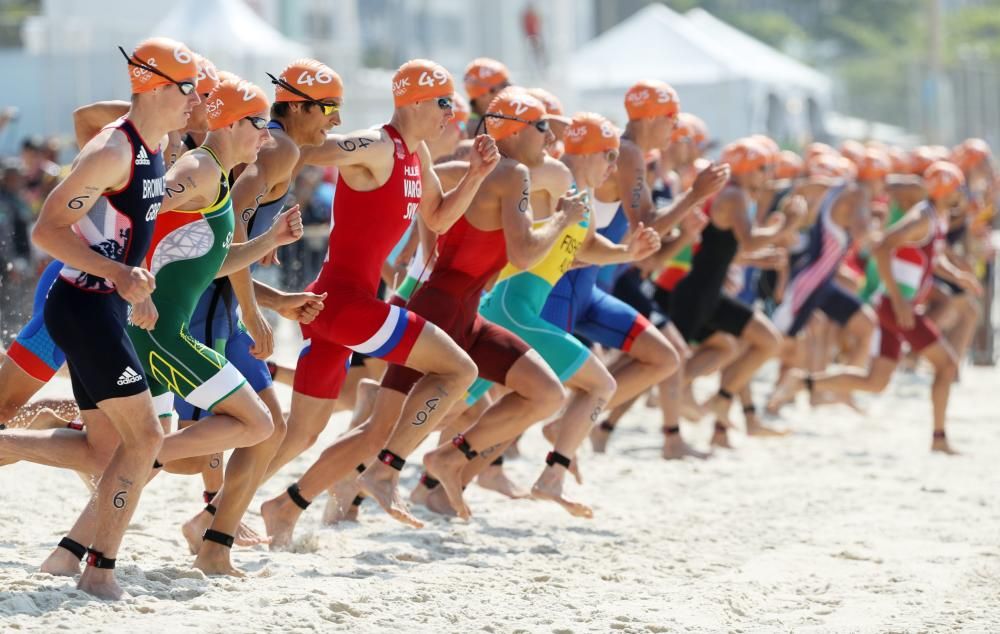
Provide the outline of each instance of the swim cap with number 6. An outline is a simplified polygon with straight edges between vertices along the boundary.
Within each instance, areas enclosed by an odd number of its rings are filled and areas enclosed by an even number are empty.
[[[196,81],[199,73],[193,52],[183,43],[168,38],[156,37],[141,42],[132,53],[132,60],[154,68],[175,81]],[[172,83],[167,78],[135,65],[129,65],[130,82],[133,93],[142,93]]]

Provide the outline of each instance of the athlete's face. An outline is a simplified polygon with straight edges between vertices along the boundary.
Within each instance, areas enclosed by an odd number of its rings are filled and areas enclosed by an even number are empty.
[[[328,103],[335,103],[339,106],[335,111],[328,115],[324,115],[322,106],[315,104],[311,104],[307,109],[305,103],[300,103],[299,106],[303,120],[305,129],[311,145],[321,145],[326,139],[327,133],[335,127],[340,125],[341,121],[339,108],[340,104],[340,100],[331,99]]]
[[[239,158],[239,162],[249,164],[255,162],[261,147],[271,139],[269,128],[257,129],[249,118],[268,120],[269,116],[269,111],[260,111],[238,121],[234,125],[234,139],[236,147],[243,153]]]
[[[652,118],[652,139],[654,147],[665,148],[669,146],[672,135],[677,123],[677,115],[662,115]]]
[[[201,96],[194,90],[188,95],[184,95],[176,85],[172,84],[156,87],[153,91],[161,105],[169,124],[169,130],[180,130],[187,127],[193,110],[201,101]],[[185,78],[177,81],[196,82],[196,78]]]
[[[207,102],[208,94],[202,94],[199,102],[192,110],[186,126],[188,130],[198,132],[208,132],[207,107]]]
[[[519,130],[514,135],[523,149],[525,154],[531,162],[528,166],[535,166],[541,164],[544,160],[546,152],[546,148],[555,143],[555,137],[550,127],[544,132],[541,131],[532,123]]]
[[[609,150],[602,152],[597,152],[587,155],[586,162],[587,177],[588,181],[592,187],[598,187],[614,174],[617,170],[618,150]]]

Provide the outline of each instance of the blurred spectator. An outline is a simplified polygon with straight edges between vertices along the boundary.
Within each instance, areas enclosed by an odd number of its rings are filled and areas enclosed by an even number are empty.
[[[22,171],[24,179],[25,196],[33,211],[37,213],[42,203],[58,182],[61,171],[60,166],[53,160],[54,154],[58,154],[58,143],[40,138],[34,137],[25,139],[22,144],[21,151]]]
[[[0,337],[5,345],[30,314],[31,302],[35,280],[35,269],[32,265],[32,253],[29,236],[33,214],[27,198],[22,164],[17,158],[7,158],[0,165]]]

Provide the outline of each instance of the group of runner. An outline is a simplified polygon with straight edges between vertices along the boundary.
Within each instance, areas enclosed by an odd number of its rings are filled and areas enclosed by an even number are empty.
[[[77,471],[93,494],[41,570],[58,575],[80,575],[79,588],[104,599],[123,595],[113,573],[123,535],[146,483],[162,471],[203,476],[205,507],[182,526],[197,567],[209,574],[242,575],[229,561],[233,544],[288,547],[298,518],[327,490],[326,523],[354,518],[368,496],[400,522],[420,527],[398,487],[405,461],[435,431],[440,435],[410,500],[440,514],[469,518],[463,491],[473,481],[506,495],[555,501],[575,516],[592,517],[592,508],[564,494],[565,473],[581,478],[577,455],[586,440],[603,453],[622,414],[645,395],[661,409],[664,458],[707,457],[682,438],[681,420],[715,417],[714,445],[728,446],[733,400],[739,399],[750,435],[781,435],[759,421],[749,383],[766,361],[781,358],[781,374],[767,409],[774,414],[804,388],[815,403],[850,402],[852,392],[884,390],[905,349],[928,360],[935,369],[933,449],[951,452],[945,432],[947,397],[978,320],[975,236],[992,212],[994,176],[990,149],[980,140],[907,152],[875,143],[811,144],[802,158],[760,134],[726,144],[717,163],[705,159],[710,132],[664,81],[641,80],[624,93],[625,127],[590,111],[567,117],[558,98],[543,89],[516,87],[503,63],[480,57],[464,70],[465,101],[445,67],[419,58],[402,65],[392,78],[393,116],[382,127],[336,134],[345,95],[339,74],[317,60],[298,59],[270,79],[274,94],[223,70],[172,39],[152,38],[124,54],[132,99],[86,105],[73,114],[80,151],[67,176],[44,202],[32,238],[54,260],[39,280],[32,317],[0,362],[0,464],[24,460]],[[256,264],[279,264],[278,249],[302,237],[302,219],[289,188],[304,165],[337,168],[328,253],[318,277],[303,292],[283,292],[253,278]],[[353,409],[351,424],[294,483],[261,507],[266,537],[241,523],[258,487],[313,445],[338,409]],[[525,430],[541,422],[550,450],[530,491],[506,478],[503,462]],[[304,343],[294,369],[273,364],[274,339],[264,307],[300,324]],[[28,402],[66,364],[75,402]],[[717,373],[719,390],[703,403],[695,400],[693,381]],[[292,386],[291,409],[283,413],[272,381]]]

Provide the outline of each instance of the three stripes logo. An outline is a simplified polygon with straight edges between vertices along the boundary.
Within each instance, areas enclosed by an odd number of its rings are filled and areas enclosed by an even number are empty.
[[[117,385],[122,386],[134,383],[142,380],[142,376],[129,366],[128,365],[118,379]]]
[[[150,161],[147,154],[145,147],[140,147],[139,151],[135,159],[135,165],[140,166],[146,166],[150,165]]]

